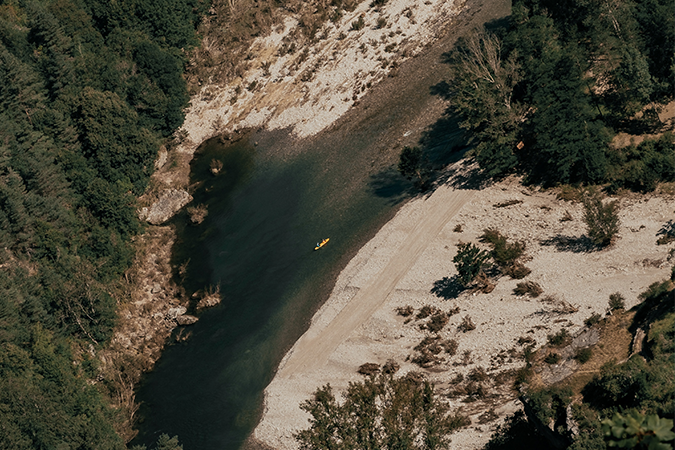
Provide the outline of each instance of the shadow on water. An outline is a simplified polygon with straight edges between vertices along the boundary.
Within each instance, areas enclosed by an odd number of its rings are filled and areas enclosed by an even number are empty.
[[[370,189],[376,196],[386,199],[390,205],[396,205],[417,194],[418,192],[413,183],[405,178],[393,167],[389,167],[371,176],[368,184]]]
[[[210,239],[218,239],[218,235],[222,232],[219,225],[222,218],[232,206],[232,193],[250,177],[254,167],[255,150],[246,136],[233,143],[217,136],[204,142],[197,150],[191,164],[190,182],[193,190],[193,200],[191,204],[204,206],[209,213],[200,225],[192,224],[188,216],[189,209],[181,212],[172,223],[176,226],[178,239],[173,248],[171,265],[180,269],[175,275],[177,283],[191,293],[211,284],[217,284],[219,280],[212,280],[211,251]],[[216,174],[211,170],[221,165]],[[194,255],[202,255],[196,259]],[[219,195],[209,195],[215,192]]]

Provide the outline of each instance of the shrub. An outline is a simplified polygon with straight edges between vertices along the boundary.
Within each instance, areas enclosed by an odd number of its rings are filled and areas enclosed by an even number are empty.
[[[432,316],[431,319],[427,325],[427,328],[429,331],[437,333],[442,330],[444,326],[448,323],[449,319],[448,315],[440,310]]]
[[[517,343],[520,345],[530,344],[534,344],[537,342],[536,341],[533,337],[529,336],[518,337]]]
[[[382,369],[382,373],[387,374],[393,374],[397,372],[400,368],[400,365],[395,361],[392,359],[390,359],[383,365]]]
[[[529,364],[525,366],[520,368],[515,372],[514,381],[514,387],[518,388],[520,386],[525,383],[529,381],[533,375],[534,371],[532,369]]]
[[[531,273],[531,269],[519,262],[515,262],[515,263],[507,267],[504,271],[505,274],[509,276],[513,279],[523,279]]]
[[[465,390],[467,397],[464,401],[468,403],[473,402],[486,397],[488,393],[487,389],[485,387],[482,383],[478,382],[471,381],[465,386]]]
[[[590,327],[600,322],[601,318],[601,315],[597,313],[594,313],[586,319],[584,320],[584,324],[589,327]]]
[[[397,314],[404,317],[408,317],[412,315],[414,311],[413,307],[409,305],[405,306],[396,308],[396,310]]]
[[[352,22],[351,27],[352,31],[358,31],[364,28],[365,26],[364,16],[362,14],[356,21]]]
[[[453,232],[455,232],[459,233],[463,232],[463,228],[462,224],[458,224],[454,227]]]
[[[565,328],[563,328],[556,334],[547,336],[548,341],[550,345],[558,347],[565,345],[571,340],[571,337]]]
[[[428,305],[424,305],[420,310],[416,316],[417,319],[423,319],[429,316],[434,313],[434,309],[432,306]]]
[[[458,280],[462,286],[468,286],[482,270],[490,256],[487,251],[480,249],[472,243],[457,243],[458,251],[453,260],[454,263],[458,272]]]
[[[476,325],[475,325],[470,317],[471,316],[465,316],[462,321],[460,325],[458,327],[459,330],[466,333],[467,332],[476,329]]]
[[[403,148],[399,157],[398,170],[401,174],[409,180],[414,180],[415,185],[420,189],[424,190],[429,184],[431,172],[429,167],[430,165],[428,158],[424,153],[420,147],[409,147],[407,146]]]
[[[550,352],[544,359],[544,363],[545,362],[548,364],[556,364],[560,362],[561,358],[560,354],[554,352]]]
[[[443,342],[441,345],[449,356],[454,356],[456,353],[458,346],[457,340],[451,339]]]
[[[487,380],[488,379],[488,375],[484,368],[480,367],[474,367],[470,372],[468,376],[468,379],[472,381],[479,382],[483,382]]]
[[[609,298],[609,307],[612,311],[625,308],[625,300],[623,296],[618,292],[611,294]]]
[[[533,298],[537,297],[543,293],[543,290],[539,284],[531,281],[521,282],[517,284],[514,290],[514,294],[520,296],[528,295]]]
[[[576,351],[574,358],[577,361],[581,364],[584,364],[589,361],[592,356],[592,351],[591,349],[587,347],[588,348],[581,348]]]
[[[594,245],[604,247],[611,244],[619,230],[618,203],[614,201],[603,203],[602,197],[597,190],[590,190],[583,199],[584,211],[584,220],[587,226],[587,233]]]
[[[379,364],[373,363],[365,363],[360,366],[358,370],[358,373],[365,375],[374,375],[380,372],[380,368]]]

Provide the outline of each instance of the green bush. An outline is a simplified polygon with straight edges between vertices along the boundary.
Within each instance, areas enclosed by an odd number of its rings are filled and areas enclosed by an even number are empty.
[[[490,257],[488,252],[480,249],[472,243],[463,243],[461,242],[457,244],[458,251],[453,260],[453,262],[458,272],[458,280],[461,285],[467,287],[482,271]]]
[[[329,384],[315,391],[311,399],[302,403],[301,408],[311,415],[309,428],[294,435],[302,449],[319,449],[378,448],[385,449],[402,448],[403,443],[409,450],[436,448],[444,448],[449,442],[450,433],[466,425],[466,418],[458,414],[450,414],[446,403],[437,398],[432,384],[413,373],[403,378],[396,379],[388,375],[369,378],[362,382],[351,382],[342,402],[337,401]]]
[[[603,203],[602,197],[597,190],[590,190],[583,199],[584,211],[584,220],[587,226],[587,233],[593,244],[600,247],[604,247],[611,244],[619,230],[620,223],[618,213],[619,207],[617,201],[612,201],[607,203]]]
[[[546,336],[550,345],[558,347],[566,345],[571,341],[571,337],[566,328],[562,328],[558,333]]]
[[[539,284],[535,282],[531,281],[523,282],[518,283],[514,289],[514,294],[520,296],[528,295],[535,298],[542,294],[543,290]]]
[[[544,358],[544,362],[548,364],[556,364],[561,361],[561,357],[559,353],[551,352]]]
[[[625,300],[622,294],[618,292],[611,294],[609,298],[609,307],[612,311],[625,308]]]
[[[596,313],[594,313],[586,319],[584,320],[584,324],[588,327],[590,327],[598,323],[599,323],[602,318],[601,314]]]
[[[592,352],[591,348],[586,347],[588,348],[585,348],[577,349],[574,358],[577,361],[581,364],[583,364],[589,361],[592,356]]]

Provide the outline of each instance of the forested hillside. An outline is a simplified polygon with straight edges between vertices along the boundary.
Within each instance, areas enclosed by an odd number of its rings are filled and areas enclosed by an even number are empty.
[[[182,74],[188,49],[198,43],[195,28],[209,5],[199,0],[151,0],[110,2],[95,0],[0,1],[0,285],[0,447],[10,449],[82,448],[124,448],[124,443],[114,430],[119,412],[111,409],[104,397],[107,380],[89,381],[98,376],[94,352],[106,344],[116,320],[115,284],[131,263],[134,251],[129,239],[142,230],[135,213],[135,198],[145,190],[159,147],[183,121],[183,110],[189,99]]]
[[[609,144],[615,134],[621,132],[637,135],[663,132],[658,116],[659,107],[675,97],[675,14],[671,0],[578,1],[521,0],[514,2],[508,26],[479,31],[464,39],[449,57],[455,75],[448,89],[453,112],[459,116],[462,127],[469,131],[478,163],[491,177],[520,171],[526,174],[529,181],[551,185],[558,183],[610,183],[612,188],[626,187],[643,191],[652,191],[659,180],[675,180],[675,149],[672,135],[623,148],[615,148]]]

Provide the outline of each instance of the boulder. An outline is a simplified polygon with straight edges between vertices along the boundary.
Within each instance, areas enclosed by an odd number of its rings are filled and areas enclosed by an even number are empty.
[[[208,295],[201,299],[196,306],[197,309],[201,309],[213,307],[217,305],[221,302],[221,298],[219,294],[214,294],[212,295]]]
[[[179,316],[175,319],[178,325],[183,326],[191,325],[197,322],[198,318],[194,316],[185,314]]]
[[[166,314],[166,318],[171,319],[176,319],[177,317],[185,314],[187,310],[187,308],[183,306],[179,306],[179,307],[170,308],[167,312]]]
[[[143,207],[139,213],[139,218],[148,222],[154,225],[159,225],[165,222],[175,215],[178,211],[193,199],[191,195],[186,190],[168,189],[161,193],[158,200],[149,207]]]

